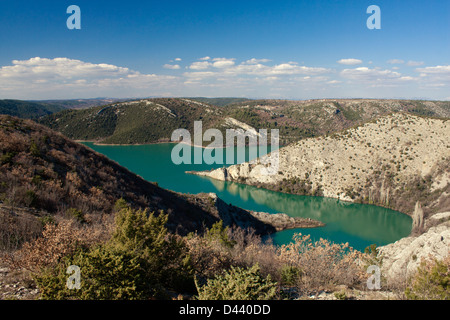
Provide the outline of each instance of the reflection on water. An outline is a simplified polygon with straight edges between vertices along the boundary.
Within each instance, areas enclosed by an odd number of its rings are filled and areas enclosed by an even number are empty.
[[[411,229],[412,222],[410,217],[389,209],[368,205],[354,204],[329,198],[302,196],[285,194],[231,182],[218,181],[210,178],[187,174],[184,171],[198,171],[221,167],[223,165],[174,165],[170,157],[173,144],[163,144],[136,146],[96,146],[90,143],[85,143],[90,147],[116,161],[149,181],[156,181],[162,187],[179,192],[195,194],[202,192],[214,192],[226,202],[250,210],[273,213],[282,212],[288,215],[315,219],[323,222],[327,225],[321,228],[288,230],[276,233],[273,237],[273,241],[278,244],[286,243],[290,241],[294,232],[309,234],[315,239],[324,238],[337,242],[347,242],[356,249],[361,250],[373,243],[380,245],[388,244],[408,235]]]
[[[325,228],[294,230],[305,234],[310,234],[316,238],[323,237],[335,241],[342,238],[344,242],[352,240],[360,248],[364,243],[364,247],[373,243],[380,245],[395,242],[399,237],[408,235],[411,229],[411,220],[408,216],[392,210],[371,205],[365,205],[352,203],[329,198],[292,195],[275,192],[230,182],[219,181],[205,177],[201,177],[210,181],[218,191],[238,195],[242,200],[247,202],[251,201],[271,209],[270,212],[282,212],[294,217],[310,218],[322,221],[326,224]],[[275,243],[284,243],[290,240],[294,232],[289,230],[277,234],[274,238]]]

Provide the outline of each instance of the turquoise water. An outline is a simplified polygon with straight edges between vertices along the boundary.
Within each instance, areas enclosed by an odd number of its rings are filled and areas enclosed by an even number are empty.
[[[401,213],[388,209],[375,206],[350,203],[329,198],[292,195],[280,193],[232,182],[224,182],[185,173],[185,171],[200,171],[220,167],[224,165],[190,164],[175,165],[171,160],[171,152],[175,144],[161,144],[130,146],[101,146],[90,143],[83,143],[98,152],[101,153],[149,181],[157,182],[160,187],[179,192],[195,194],[202,192],[213,192],[226,202],[250,210],[274,213],[282,212],[291,216],[295,216],[316,219],[326,223],[325,227],[310,229],[296,229],[279,232],[271,236],[275,245],[290,242],[294,233],[310,234],[313,239],[324,238],[334,242],[347,242],[356,249],[361,250],[372,244],[383,245],[394,242],[410,233],[412,224],[411,218]]]

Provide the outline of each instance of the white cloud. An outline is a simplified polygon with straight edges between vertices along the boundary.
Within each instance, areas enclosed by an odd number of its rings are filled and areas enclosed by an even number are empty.
[[[336,80],[332,80],[327,82],[329,84],[338,84],[342,82],[337,80]]]
[[[402,76],[397,80],[404,81],[410,81],[417,80],[417,78],[409,76]]]
[[[425,75],[436,74],[450,76],[450,65],[442,66],[438,65],[440,66],[428,67],[422,68],[418,68],[415,70]]]
[[[429,87],[446,87],[448,92],[450,85],[450,65],[439,65],[437,66],[420,68],[416,68],[416,72],[419,72],[420,81],[422,86]]]
[[[217,76],[217,74],[216,72],[208,71],[199,71],[197,72],[186,72],[182,75],[184,76],[193,79],[200,80],[204,78]]]
[[[122,93],[132,94],[142,88],[146,88],[147,95],[154,94],[161,89],[172,87],[177,78],[170,76],[150,74],[144,74],[125,68],[103,63],[97,64],[66,58],[56,58],[52,59],[36,57],[28,60],[13,60],[11,66],[4,66],[0,68],[0,95],[7,95],[12,97],[37,99],[44,98],[71,98],[93,96],[116,96],[119,88]],[[156,91],[151,92],[149,88]]]
[[[225,58],[215,58],[210,61],[199,61],[192,63],[188,68],[195,71],[193,72],[187,72],[183,74],[186,76],[199,78],[205,76],[209,77],[214,76],[238,76],[242,75],[265,76],[294,75],[300,74],[311,75],[321,74],[331,72],[331,70],[326,68],[316,67],[299,66],[296,62],[291,62],[278,64],[271,66],[261,63],[271,61],[267,59],[251,59],[236,65],[235,59]],[[196,72],[206,70],[211,67],[213,67],[217,70],[209,72]]]
[[[321,74],[331,72],[331,70],[324,68],[301,66],[291,62],[272,66],[272,67],[263,68],[263,70],[258,70],[258,72],[265,74],[288,75],[302,74],[309,75]]]
[[[181,68],[180,65],[176,64],[174,65],[166,64],[162,66],[164,67],[162,68],[176,70]]]
[[[182,61],[182,59],[180,58],[176,58],[173,60],[178,61]]]
[[[256,64],[269,62],[272,60],[266,59],[259,59],[254,58],[250,59],[246,61],[245,60],[245,64]]]
[[[237,65],[235,58],[217,58],[193,62],[189,67],[187,71],[177,76],[172,76],[152,74],[144,74],[127,68],[104,63],[96,64],[68,58],[58,58],[52,59],[35,57],[28,60],[14,60],[11,65],[0,67],[0,96],[22,99],[74,98],[104,96],[117,97],[144,96],[164,94],[181,95],[189,95],[197,92],[212,95],[233,95],[244,92],[263,93],[275,88],[270,86],[276,83],[278,88],[284,88],[288,90],[298,90],[298,84],[302,83],[306,91],[307,85],[324,83],[329,80],[317,76],[334,71],[329,69],[317,67],[301,66],[294,62],[283,63],[270,65],[268,59],[248,59]],[[173,70],[182,69],[178,64],[164,64],[163,67]],[[213,92],[203,92],[205,88],[217,90]]]
[[[212,63],[213,67],[218,68],[225,68],[233,66],[235,64],[234,60],[236,59],[218,58],[214,58],[213,60],[214,62]]]
[[[404,60],[398,59],[391,59],[387,61],[387,63],[392,64],[403,64],[404,62]]]
[[[357,65],[362,63],[363,61],[359,59],[350,58],[348,59],[341,59],[337,61],[339,64],[348,65]]]
[[[204,61],[206,61],[212,59],[208,56],[206,56],[204,57],[199,59],[199,60]]]
[[[345,69],[341,71],[340,75],[344,78],[355,80],[362,82],[366,82],[372,84],[380,83],[380,84],[384,83],[388,81],[397,80],[401,78],[401,74],[395,71],[387,70],[381,70],[378,68],[359,67],[352,69]]]
[[[212,64],[210,62],[206,61],[201,61],[203,62],[195,62],[190,65],[189,68],[193,70],[204,70],[209,68]]]
[[[450,85],[450,65],[441,65],[415,68],[404,74],[397,70],[398,65],[388,69],[373,67],[349,66],[338,72],[333,69],[316,66],[307,66],[294,61],[275,63],[268,59],[251,58],[238,61],[232,58],[209,58],[195,61],[186,67],[186,71],[176,71],[182,69],[178,63],[172,62],[163,66],[179,74],[173,76],[153,74],[144,74],[128,68],[104,63],[97,64],[68,58],[56,58],[52,59],[35,57],[27,60],[13,60],[11,64],[0,68],[0,96],[7,98],[26,99],[59,99],[96,97],[101,96],[120,97],[169,96],[250,96],[292,98],[317,98],[335,96],[367,96],[385,98],[392,96],[417,96],[418,92],[424,96],[436,97],[441,99],[447,96]]]
[[[5,66],[0,69],[0,78],[15,78],[22,77],[35,78],[49,77],[53,79],[64,78],[74,78],[83,76],[100,77],[115,75],[124,75],[131,72],[129,69],[107,64],[94,64],[66,58],[59,58],[51,59],[37,57],[27,60],[12,60],[13,66]]]
[[[422,61],[414,61],[410,60],[405,64],[408,66],[419,66],[424,64],[424,62]]]

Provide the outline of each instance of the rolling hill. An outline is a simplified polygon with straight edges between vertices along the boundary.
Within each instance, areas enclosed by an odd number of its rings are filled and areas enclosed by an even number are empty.
[[[68,109],[81,109],[104,105],[119,101],[123,101],[126,99],[95,98],[97,99],[86,99],[64,100],[32,100],[28,101],[7,99],[5,100],[0,100],[0,114],[15,116],[21,118],[37,120],[42,117]]]
[[[40,103],[42,104],[53,105],[61,107],[64,109],[83,109],[98,106],[104,105],[116,102],[131,100],[127,99],[103,98],[94,98],[92,99],[80,99],[58,100],[46,100],[30,101],[33,102]]]
[[[217,127],[224,135],[227,128],[278,129],[280,134],[280,144],[285,145],[299,140],[337,132],[393,112],[406,111],[419,115],[439,117],[450,117],[450,102],[395,100],[369,100],[357,99],[292,101],[288,100],[250,100],[233,103],[220,107],[190,99],[174,98],[155,98],[126,102],[122,102],[81,110],[67,110],[45,117],[41,123],[73,139],[94,141],[106,144],[141,144],[170,141],[171,135],[174,130],[181,128],[188,129],[192,134],[195,121],[203,120],[203,130]]]

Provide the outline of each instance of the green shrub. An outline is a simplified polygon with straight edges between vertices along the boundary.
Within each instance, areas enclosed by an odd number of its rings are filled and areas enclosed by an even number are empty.
[[[30,151],[31,155],[36,156],[34,157],[39,157],[41,156],[41,152],[39,148],[35,142],[33,140],[30,145]]]
[[[122,299],[132,300],[135,299],[143,299],[152,295],[149,292],[150,288],[144,281],[142,266],[138,258],[127,252],[112,249],[105,246],[101,246],[88,252],[80,252],[71,259],[65,259],[65,263],[58,265],[56,272],[53,270],[46,270],[43,274],[36,278],[36,282],[41,292],[41,298],[46,299],[56,300],[61,299],[111,300]],[[71,264],[80,267],[80,271],[81,289],[69,289],[66,284],[69,276],[66,271]]]
[[[232,248],[235,244],[235,242],[229,239],[229,235],[228,234],[229,228],[223,226],[223,222],[221,219],[220,221],[213,224],[211,228],[207,230],[206,235],[205,233],[205,238],[210,241],[218,241],[224,246],[227,248]]]
[[[81,223],[85,223],[87,222],[84,215],[82,211],[75,208],[69,208],[67,211],[67,215],[72,218],[73,218],[77,221]]]
[[[348,298],[345,291],[343,290],[341,291],[335,292],[334,295],[337,300],[347,300]]]
[[[379,249],[378,249],[376,244],[371,244],[371,245],[365,248],[364,251],[365,254],[364,258],[366,266],[367,267],[371,265],[376,265],[380,267],[381,267],[382,263],[382,258],[379,254]]]
[[[128,203],[124,200],[126,199],[121,198],[119,199],[115,202],[115,206],[114,207],[115,211],[119,211],[123,209],[129,208],[129,207]]]
[[[125,299],[129,300],[136,299],[167,298],[169,289],[179,292],[195,292],[195,287],[189,257],[183,241],[177,237],[169,234],[165,226],[168,216],[162,213],[157,216],[147,211],[125,208],[116,213],[116,227],[109,241],[98,245],[88,250],[77,252],[71,256],[64,257],[63,261],[55,268],[45,270],[36,276],[36,281],[44,299],[106,299],[110,300]],[[69,276],[66,271],[69,265],[75,265],[79,267],[81,272],[81,288],[69,290],[66,286],[66,282]]]
[[[32,182],[32,183],[38,186],[40,186],[42,182],[42,177],[39,175],[35,175],[34,177],[33,175]]]
[[[212,279],[208,279],[207,284],[201,287],[196,283],[199,300],[266,300],[275,299],[277,292],[277,283],[272,281],[270,275],[265,278],[262,277],[259,266],[257,264],[249,268],[232,267],[222,275],[219,275]]]
[[[283,284],[290,286],[297,284],[297,281],[301,278],[302,272],[298,267],[286,265],[281,270],[281,280]]]
[[[42,226],[44,226],[48,224],[56,224],[56,221],[54,217],[50,215],[45,215],[43,216],[38,218],[38,219],[42,224]]]
[[[28,190],[25,192],[24,199],[23,198],[24,202],[27,206],[33,207],[37,206],[38,198],[36,194],[33,190]]]
[[[422,261],[416,273],[407,289],[405,291],[406,299],[417,300],[450,300],[450,257],[442,261],[436,259],[430,262]]]
[[[0,165],[1,165],[13,162],[12,161],[12,160],[16,154],[15,152],[6,152],[0,156]]]
[[[139,256],[145,266],[146,273],[146,277],[151,278],[163,287],[185,291],[194,291],[195,289],[188,251],[183,240],[173,235],[169,234],[165,226],[168,219],[168,215],[162,212],[157,216],[152,212],[150,213],[146,210],[134,210],[130,208],[120,210],[116,215],[116,229],[110,242],[113,247]]]

